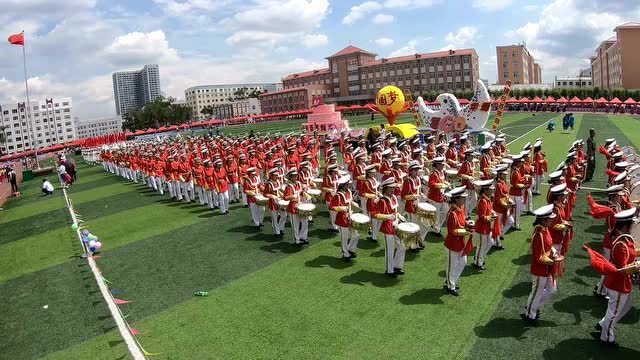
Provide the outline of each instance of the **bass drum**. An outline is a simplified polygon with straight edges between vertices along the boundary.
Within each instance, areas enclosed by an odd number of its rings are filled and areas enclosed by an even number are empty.
[[[630,200],[632,201],[639,200],[640,198],[640,180],[637,180],[639,181],[635,181],[631,186],[630,191]]]
[[[637,155],[636,149],[630,146],[624,146],[621,150],[623,153],[628,159],[628,161],[632,161],[629,159],[633,156]]]

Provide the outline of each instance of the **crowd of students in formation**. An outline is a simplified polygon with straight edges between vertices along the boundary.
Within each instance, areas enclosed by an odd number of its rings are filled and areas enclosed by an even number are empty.
[[[563,261],[573,237],[572,213],[587,166],[596,165],[593,129],[585,152],[583,140],[573,142],[565,161],[549,174],[541,137],[525,145],[522,151],[510,154],[506,147],[504,134],[498,134],[479,148],[475,149],[466,133],[448,139],[445,134],[401,140],[384,134],[373,142],[343,134],[338,141],[322,142],[318,134],[235,137],[222,136],[155,141],[133,141],[101,153],[102,164],[106,170],[135,182],[141,181],[162,195],[166,191],[175,201],[196,202],[227,215],[230,203],[239,202],[250,209],[252,222],[258,229],[264,225],[265,211],[269,210],[273,235],[283,237],[287,220],[292,228],[292,243],[299,246],[309,243],[308,229],[315,213],[315,203],[326,203],[330,216],[331,230],[340,234],[342,259],[349,262],[357,257],[356,250],[361,233],[371,241],[385,240],[385,274],[390,277],[403,276],[405,252],[424,250],[426,235],[441,237],[441,229],[446,226],[444,245],[447,250],[445,289],[453,296],[459,296],[459,279],[467,263],[467,256],[475,249],[472,266],[482,271],[487,269],[487,255],[490,248],[504,249],[504,237],[510,230],[519,231],[523,214],[536,215],[532,239],[532,289],[522,316],[527,323],[538,324],[541,308],[557,291],[557,279],[564,267]],[[634,242],[629,233],[636,209],[629,200],[629,164],[612,138],[599,148],[608,159],[609,189],[609,205],[599,205],[590,199],[591,206],[601,210],[596,217],[605,217],[608,230],[604,238],[604,255],[618,269],[626,270],[603,276],[593,293],[609,300],[606,316],[595,326],[600,332],[596,335],[604,343],[616,347],[614,326],[631,306],[632,273],[637,270]],[[533,196],[541,194],[541,186],[547,175],[550,186],[546,192],[547,205],[533,211]]]

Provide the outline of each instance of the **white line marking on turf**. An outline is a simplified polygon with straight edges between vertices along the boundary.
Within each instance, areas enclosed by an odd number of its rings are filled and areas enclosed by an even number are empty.
[[[507,142],[507,146],[510,145],[531,133],[539,128],[548,124],[549,123],[545,122],[527,132],[519,137],[508,143]],[[553,119],[551,119],[546,120],[549,121]]]

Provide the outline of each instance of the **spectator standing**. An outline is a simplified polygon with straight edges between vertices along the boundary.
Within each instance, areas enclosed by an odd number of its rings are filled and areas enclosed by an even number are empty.
[[[596,163],[595,158],[596,149],[595,138],[595,129],[591,128],[589,131],[589,137],[587,140],[587,162],[586,177],[585,182],[588,182],[592,181],[595,170]]]
[[[8,173],[8,178],[11,185],[12,191],[12,193],[16,193],[19,192],[19,189],[17,185],[17,175],[14,169],[12,168],[11,168]]]

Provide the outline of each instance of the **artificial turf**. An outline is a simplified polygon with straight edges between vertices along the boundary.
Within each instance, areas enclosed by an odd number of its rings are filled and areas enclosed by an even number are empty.
[[[508,235],[505,251],[489,254],[487,271],[481,274],[468,266],[463,275],[461,297],[452,299],[442,288],[445,254],[441,239],[429,236],[425,252],[407,255],[406,274],[402,279],[388,279],[383,276],[383,245],[361,240],[356,262],[342,263],[336,235],[326,232],[327,218],[323,212],[310,230],[312,245],[301,250],[285,242],[291,238],[289,227],[284,241],[272,238],[268,214],[261,234],[252,228],[248,210],[233,204],[231,215],[225,217],[195,205],[177,204],[149,192],[141,185],[131,184],[103,172],[101,167],[80,166],[80,181],[70,189],[70,195],[92,232],[100,237],[104,247],[98,264],[120,297],[135,302],[122,307],[132,324],[145,335],[137,337],[147,351],[160,353],[157,358],[457,358],[555,358],[575,355],[579,358],[606,356],[588,334],[594,320],[602,315],[605,305],[591,296],[591,288],[597,280],[580,245],[587,240],[595,249],[601,240],[601,224],[584,215],[584,190],[575,212],[576,236],[567,260],[567,274],[560,280],[558,296],[549,302],[544,310],[545,327],[525,329],[519,317],[530,288],[528,244],[532,217],[522,217],[523,232]],[[543,124],[555,114],[523,114],[507,114],[501,125],[511,141],[528,132],[532,132],[511,144],[511,151],[518,151],[527,142],[543,135],[551,168],[562,160],[571,141],[595,126],[599,140],[614,136],[623,144],[633,142],[640,146],[640,136],[630,132],[636,118],[595,115],[577,115],[577,134],[545,133]],[[94,322],[82,316],[88,329],[80,329],[72,340],[67,332],[41,345],[35,335],[25,331],[5,344],[0,353],[16,359],[47,356],[60,359],[117,358],[127,355],[115,332],[100,324],[105,315],[97,310]],[[32,289],[28,284],[34,275],[43,280],[54,276],[77,260],[63,258],[61,247],[71,256],[79,250],[72,248],[73,239],[48,245],[33,231],[0,247],[0,259],[7,245],[32,243],[43,248],[33,257],[26,246],[11,255],[24,260],[12,263],[18,270],[0,267],[0,285],[13,293]],[[11,201],[0,217],[0,224],[11,224],[57,215],[52,198],[23,204]],[[636,309],[618,329],[623,347],[615,357],[638,356],[638,338],[631,327],[638,327]],[[8,326],[14,326],[30,315],[29,305],[11,307]],[[61,327],[76,328],[75,319],[57,315],[55,322]],[[604,187],[601,171],[605,161],[600,157],[596,180],[586,186]],[[301,128],[298,123],[275,123],[282,133]],[[73,279],[58,284],[64,291],[77,292]],[[68,297],[81,307],[93,301],[88,293],[83,302],[83,297]],[[209,298],[192,298],[195,290],[210,290]],[[251,128],[258,132],[277,131],[257,123]],[[54,230],[71,234],[67,223]],[[221,130],[242,133],[248,130],[234,127]],[[368,116],[351,123],[368,125]],[[29,352],[21,348],[27,341],[33,345]],[[536,197],[536,204],[542,205],[543,197]]]

